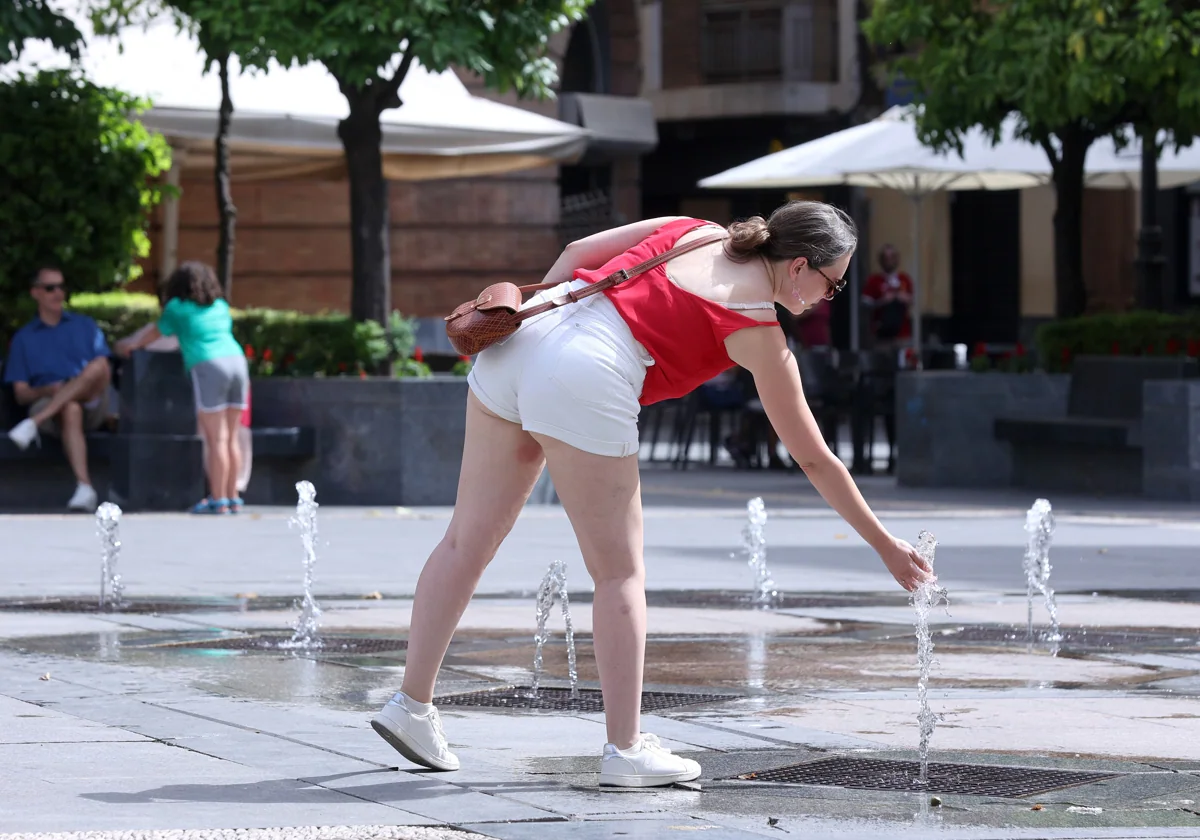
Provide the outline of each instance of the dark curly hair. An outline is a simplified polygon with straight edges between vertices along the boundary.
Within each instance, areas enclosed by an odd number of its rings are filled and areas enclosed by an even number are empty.
[[[199,261],[189,261],[182,264],[171,273],[165,284],[165,302],[175,298],[192,301],[201,306],[208,306],[224,296],[214,270],[208,265]]]

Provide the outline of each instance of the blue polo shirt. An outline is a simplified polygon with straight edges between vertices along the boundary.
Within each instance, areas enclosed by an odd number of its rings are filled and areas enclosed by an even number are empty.
[[[97,357],[108,357],[110,353],[104,337],[94,320],[84,315],[64,311],[58,324],[50,327],[38,317],[20,329],[13,338],[4,369],[6,383],[25,382],[32,387],[39,387],[71,379],[79,375],[87,364]]]

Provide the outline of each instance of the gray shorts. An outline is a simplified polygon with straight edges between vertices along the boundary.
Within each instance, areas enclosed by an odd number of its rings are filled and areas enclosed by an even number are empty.
[[[194,397],[197,411],[206,413],[222,411],[228,409],[245,409],[247,405],[247,396],[249,389],[249,373],[246,358],[238,354],[197,363],[190,372],[194,390]]]

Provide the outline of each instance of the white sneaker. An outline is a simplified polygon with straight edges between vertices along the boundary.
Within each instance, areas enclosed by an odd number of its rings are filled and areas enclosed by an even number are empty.
[[[386,741],[409,761],[435,770],[452,771],[459,769],[459,760],[449,749],[436,706],[415,701],[399,691],[371,722],[373,729]]]
[[[35,441],[40,444],[40,438],[38,428],[35,422],[31,418],[26,418],[19,423],[8,432],[8,436],[21,450],[25,450]]]
[[[610,743],[605,746],[601,763],[600,786],[640,788],[670,785],[679,782],[693,781],[701,775],[701,767],[696,761],[673,755],[670,750],[662,746],[656,735],[643,734],[631,748],[622,751]]]
[[[88,484],[79,483],[73,495],[67,504],[67,509],[73,511],[94,512],[97,508],[99,503],[98,496],[94,488]]]

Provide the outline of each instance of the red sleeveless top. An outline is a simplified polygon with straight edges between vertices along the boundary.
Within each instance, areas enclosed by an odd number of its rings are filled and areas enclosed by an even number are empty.
[[[655,362],[647,370],[640,402],[644,406],[685,395],[733,365],[723,341],[734,332],[747,327],[777,326],[777,321],[760,321],[681,288],[668,279],[664,264],[605,291],[637,340],[644,346]],[[575,277],[594,283],[623,268],[630,268],[675,246],[685,234],[711,223],[696,219],[682,219],[667,223],[638,244],[594,270],[576,269]]]

